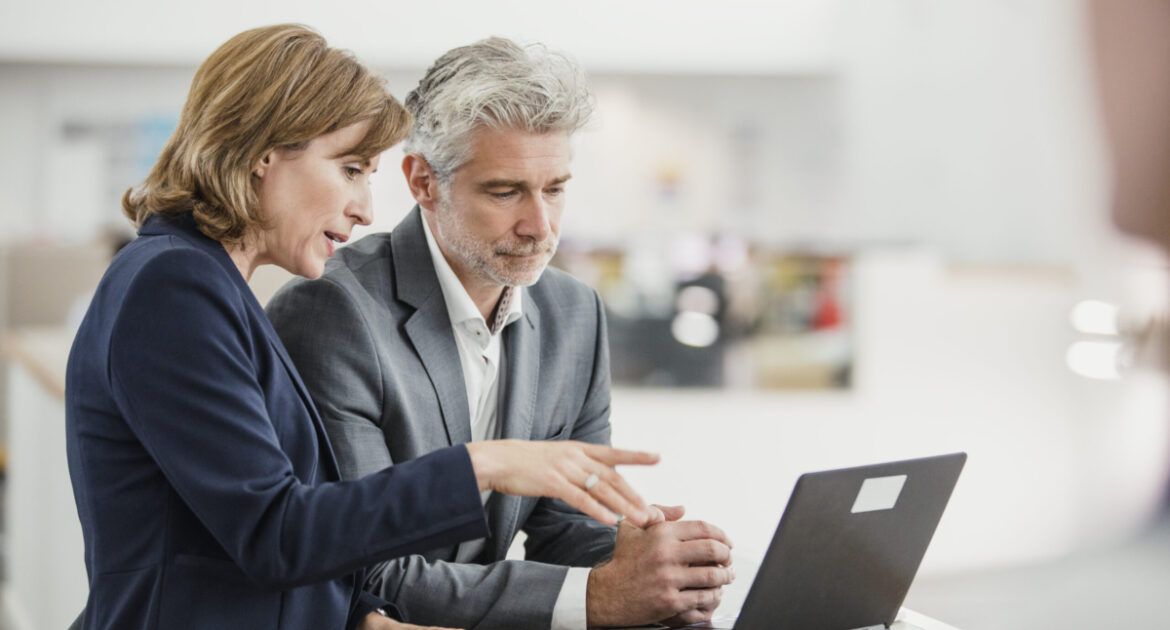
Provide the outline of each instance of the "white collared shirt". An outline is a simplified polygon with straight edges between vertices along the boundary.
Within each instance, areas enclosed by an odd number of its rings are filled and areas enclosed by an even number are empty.
[[[501,339],[504,328],[522,318],[522,287],[505,287],[491,328],[487,323],[437,245],[426,218],[422,220],[428,247],[445,302],[460,358],[468,402],[472,441],[499,439],[499,384],[505,357]],[[586,626],[586,603],[589,568],[570,568],[554,607],[551,630],[584,630]],[[483,549],[483,539],[460,545],[457,559],[467,562]],[[490,491],[482,493],[481,498],[485,503],[490,495]]]

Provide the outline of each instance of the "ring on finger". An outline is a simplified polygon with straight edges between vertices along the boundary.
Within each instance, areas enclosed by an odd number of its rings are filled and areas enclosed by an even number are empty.
[[[591,473],[587,478],[584,483],[584,487],[586,491],[590,491],[600,482],[600,477],[595,473]]]

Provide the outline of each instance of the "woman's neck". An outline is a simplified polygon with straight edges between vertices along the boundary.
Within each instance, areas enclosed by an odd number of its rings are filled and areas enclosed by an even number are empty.
[[[239,241],[224,245],[226,251],[239,270],[246,282],[250,282],[252,276],[256,269],[265,263],[260,239],[247,236]]]

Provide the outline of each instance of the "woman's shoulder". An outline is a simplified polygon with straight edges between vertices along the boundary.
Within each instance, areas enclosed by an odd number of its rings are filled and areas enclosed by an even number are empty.
[[[234,302],[240,302],[239,290],[228,272],[212,253],[197,245],[175,235],[152,235],[140,237],[123,249],[112,262],[102,283],[104,289],[121,297],[118,301],[124,306],[143,297],[157,307],[167,303],[180,304],[187,298],[214,296]]]
[[[121,250],[111,263],[108,273],[117,274],[128,274],[136,276],[146,273],[152,275],[177,275],[194,274],[204,276],[227,276],[219,263],[211,253],[184,239],[171,235],[141,236]]]

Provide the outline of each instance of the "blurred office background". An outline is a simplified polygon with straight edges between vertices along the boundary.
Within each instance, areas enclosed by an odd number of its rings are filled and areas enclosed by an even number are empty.
[[[174,124],[196,65],[219,44],[245,27],[281,21],[303,21],[384,72],[399,99],[443,50],[494,34],[544,43],[578,58],[590,75],[598,106],[596,121],[578,137],[558,264],[600,290],[609,308],[615,386],[612,417],[615,443],[661,451],[661,466],[629,475],[653,502],[678,503],[729,531],[745,568],[763,555],[797,475],[808,471],[961,450],[971,457],[906,605],[962,629],[1164,628],[1170,608],[1170,529],[1162,524],[1170,462],[1170,375],[1165,374],[1167,262],[1149,248],[1119,237],[1108,222],[1108,175],[1096,118],[1091,60],[1081,4],[1070,0],[789,0],[769,2],[453,2],[440,6],[376,3],[105,2],[0,0],[0,320],[6,348],[0,410],[6,484],[2,519],[5,629],[63,628],[85,601],[82,545],[65,464],[61,373],[74,326],[115,247],[134,235],[120,215],[120,193],[143,177]],[[377,223],[364,231],[391,229],[412,206],[391,149],[374,183]],[[253,282],[263,301],[288,277],[270,269]]]

